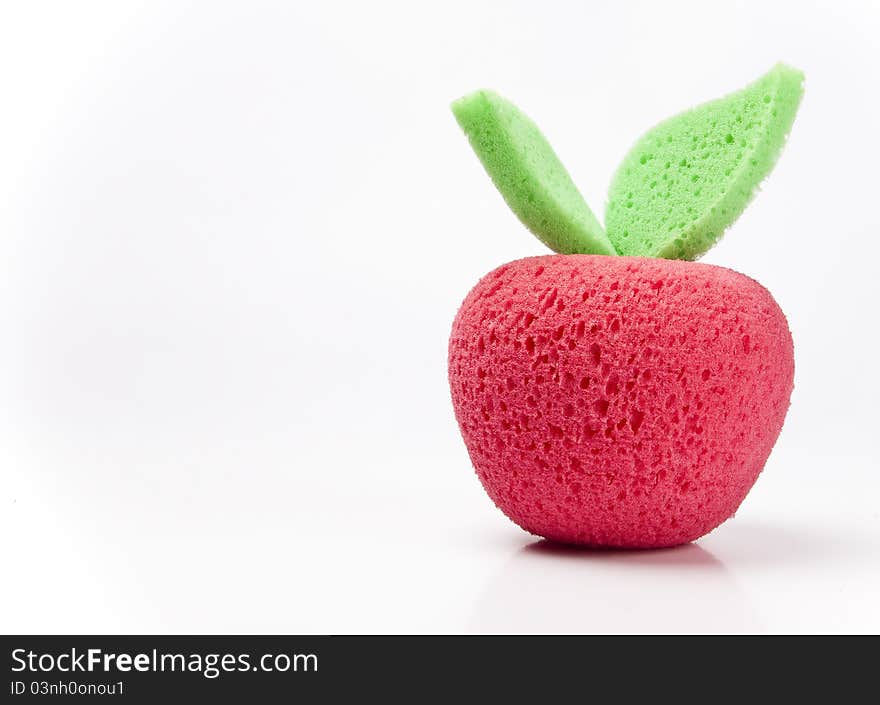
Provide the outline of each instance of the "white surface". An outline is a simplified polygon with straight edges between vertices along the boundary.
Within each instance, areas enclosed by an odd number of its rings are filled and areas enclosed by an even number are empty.
[[[878,164],[880,6],[875,3],[565,3],[484,4],[375,4],[6,3],[0,11],[0,541],[0,632],[880,631],[880,479],[877,445]],[[543,128],[598,214],[611,173],[633,140],[659,119],[748,83],[780,59],[806,70],[807,94],[786,152],[759,197],[707,260],[746,272],[768,286],[787,313],[796,340],[797,386],[786,426],[765,472],[735,518],[693,546],[657,553],[578,553],[537,544],[494,509],[476,480],[454,422],[445,379],[446,338],[456,307],[479,276],[502,262],[543,251],[496,194],[447,109],[450,100],[478,86],[493,87],[517,101]]]

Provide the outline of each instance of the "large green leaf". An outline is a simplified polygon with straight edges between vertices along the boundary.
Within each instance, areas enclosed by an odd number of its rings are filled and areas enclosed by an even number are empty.
[[[802,95],[803,73],[780,63],[751,85],[724,98],[702,105],[663,122],[643,136],[625,158],[610,186],[605,222],[609,238],[619,254],[694,260],[711,247],[742,212],[775,162],[791,127]]]

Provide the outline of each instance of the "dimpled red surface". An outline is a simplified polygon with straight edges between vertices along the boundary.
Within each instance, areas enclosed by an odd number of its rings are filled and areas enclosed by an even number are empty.
[[[449,348],[449,380],[457,419],[477,475],[495,504],[526,531],[560,542],[617,547],[662,547],[688,542],[710,531],[733,514],[759,475],[783,424],[793,383],[793,346],[786,319],[768,291],[746,276],[718,266],[672,260],[578,255],[554,255],[513,261],[488,274],[470,292],[455,318]]]

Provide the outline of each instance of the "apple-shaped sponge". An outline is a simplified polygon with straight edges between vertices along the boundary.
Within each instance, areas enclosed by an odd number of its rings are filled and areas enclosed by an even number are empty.
[[[759,475],[782,427],[793,385],[793,345],[785,317],[768,291],[752,279],[725,268],[689,262],[710,248],[744,208],[774,164],[791,127],[802,95],[803,74],[781,63],[746,88],[660,123],[635,144],[611,183],[604,231],[537,126],[513,105],[491,91],[478,91],[453,104],[453,111],[484,166],[513,211],[538,238],[560,254],[514,261],[485,276],[466,298],[455,319],[449,345],[449,378],[455,414],[478,477],[496,505],[525,530],[561,542],[632,548],[664,547],[691,541],[713,529],[734,513]]]
[[[449,347],[449,377],[456,417],[478,477],[495,504],[522,528],[544,537],[571,543],[627,547],[666,547],[690,541],[708,532],[733,514],[758,476],[782,427],[793,383],[793,347],[785,317],[767,290],[741,274],[717,266],[647,258],[549,255],[507,263],[482,279],[467,297],[454,322]]]

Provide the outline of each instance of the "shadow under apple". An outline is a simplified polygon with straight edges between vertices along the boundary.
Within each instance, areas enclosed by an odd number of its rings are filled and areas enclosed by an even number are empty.
[[[477,601],[470,623],[472,631],[488,633],[538,633],[749,632],[758,629],[757,617],[747,596],[721,561],[706,549],[694,543],[670,549],[627,551],[581,548],[540,540],[522,547],[492,576]]]

